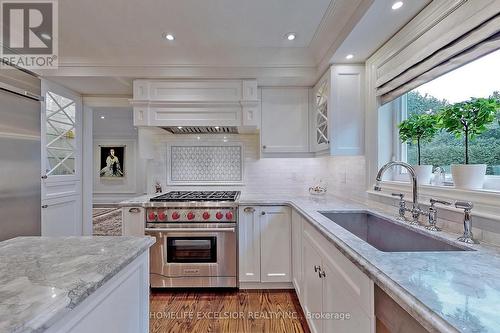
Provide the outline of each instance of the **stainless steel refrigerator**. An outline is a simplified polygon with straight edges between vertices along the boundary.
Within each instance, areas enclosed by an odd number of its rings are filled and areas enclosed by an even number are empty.
[[[40,79],[31,73],[12,67],[7,66],[2,63],[0,69],[0,241],[19,236],[41,235],[41,104],[41,88]]]

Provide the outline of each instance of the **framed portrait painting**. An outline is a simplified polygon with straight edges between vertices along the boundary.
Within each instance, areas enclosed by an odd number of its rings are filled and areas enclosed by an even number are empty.
[[[126,145],[109,145],[103,146],[99,145],[100,161],[100,168],[99,172],[100,178],[117,179],[121,179],[125,177],[125,171]]]

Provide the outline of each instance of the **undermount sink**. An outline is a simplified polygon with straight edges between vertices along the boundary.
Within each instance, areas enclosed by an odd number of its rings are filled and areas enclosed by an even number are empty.
[[[372,214],[364,212],[319,212],[323,215],[335,223],[371,245],[381,251],[386,252],[417,252],[448,251],[474,251],[466,247],[461,247],[416,231],[387,219],[382,218]]]

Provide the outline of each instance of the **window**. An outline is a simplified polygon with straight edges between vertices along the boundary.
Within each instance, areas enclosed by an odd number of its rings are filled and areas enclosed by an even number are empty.
[[[407,102],[402,104],[400,119],[404,119],[413,114],[432,113],[447,105],[466,100],[472,97],[494,97],[500,100],[500,77],[497,72],[500,67],[500,50],[476,60],[429,82],[407,93],[403,98]],[[423,144],[421,152],[422,163],[444,168],[445,172],[450,174],[450,164],[464,164],[464,144],[463,139],[457,138],[451,134],[444,131],[438,133],[430,143]],[[487,175],[500,176],[500,114],[497,121],[491,124],[485,132],[474,139],[470,144],[470,164],[487,164]],[[404,144],[401,148],[401,158],[411,164],[417,164],[417,149],[415,144]]]

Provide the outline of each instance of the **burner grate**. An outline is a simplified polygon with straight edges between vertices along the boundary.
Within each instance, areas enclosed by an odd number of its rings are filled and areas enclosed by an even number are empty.
[[[173,191],[150,199],[151,202],[175,202],[198,201],[235,201],[239,195],[240,191]]]

